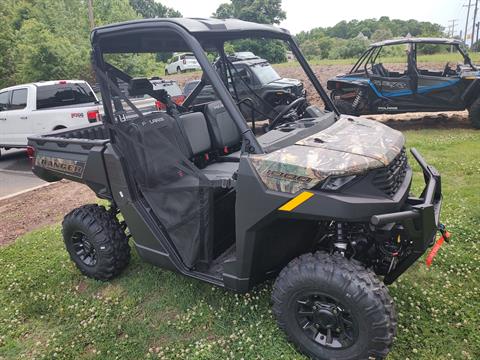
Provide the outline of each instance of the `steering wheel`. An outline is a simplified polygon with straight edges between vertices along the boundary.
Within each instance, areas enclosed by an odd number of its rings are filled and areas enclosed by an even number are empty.
[[[289,113],[294,109],[297,114],[302,105],[305,104],[306,100],[304,97],[300,97],[292,102],[283,109],[272,121],[268,128],[270,130],[275,128],[286,120],[284,116]]]

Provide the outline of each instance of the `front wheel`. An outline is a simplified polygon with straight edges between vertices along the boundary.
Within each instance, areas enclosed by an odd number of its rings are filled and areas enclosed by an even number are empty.
[[[479,98],[470,106],[469,111],[469,119],[471,123],[475,128],[480,129],[480,98]]]
[[[116,276],[128,265],[130,258],[130,249],[127,237],[115,214],[96,204],[92,204],[82,206],[72,211],[66,215],[62,224],[62,232],[66,248],[69,254],[71,259],[82,273],[87,276],[98,280],[105,281],[111,279]]]
[[[377,359],[386,357],[396,334],[396,317],[393,302],[385,286],[376,278],[375,274],[358,263],[347,259],[339,255],[331,255],[321,252],[306,254],[290,262],[281,272],[275,283],[272,296],[274,314],[280,327],[301,352],[314,359],[320,360],[339,359],[345,360],[362,359]]]
[[[350,102],[345,100],[339,99],[335,99],[333,100],[334,104],[340,113],[341,114],[351,115],[358,116],[358,112],[353,108],[353,104]]]

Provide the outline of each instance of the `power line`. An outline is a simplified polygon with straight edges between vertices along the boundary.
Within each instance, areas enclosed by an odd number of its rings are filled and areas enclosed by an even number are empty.
[[[455,28],[458,22],[458,19],[453,19],[448,22],[452,24],[448,26],[449,29],[448,34],[449,36],[454,37],[455,33]]]

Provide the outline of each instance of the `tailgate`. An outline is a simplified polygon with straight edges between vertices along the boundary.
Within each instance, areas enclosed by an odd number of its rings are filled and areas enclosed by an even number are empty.
[[[60,130],[43,136],[35,136],[29,137],[28,145],[32,150],[32,172],[40,178],[46,181],[51,182],[66,179],[86,184],[100,196],[108,198],[110,192],[104,165],[103,160],[103,152],[110,139],[82,139],[61,137],[62,135],[71,133],[71,131]]]

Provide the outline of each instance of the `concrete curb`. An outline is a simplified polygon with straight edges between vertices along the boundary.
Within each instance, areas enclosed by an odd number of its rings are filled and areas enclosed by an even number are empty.
[[[17,192],[13,194],[8,195],[3,197],[0,197],[0,201],[1,201],[15,197],[29,192],[32,191],[46,187],[56,183],[57,182],[51,182],[53,183],[48,183],[39,185],[32,188],[31,188]]]

